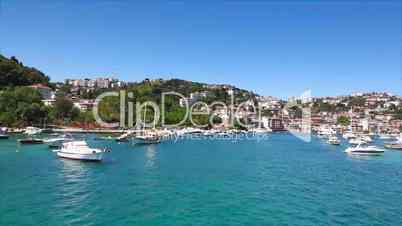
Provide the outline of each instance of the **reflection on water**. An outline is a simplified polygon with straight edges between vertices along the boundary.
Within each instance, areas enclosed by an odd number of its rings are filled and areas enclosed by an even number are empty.
[[[348,154],[349,157],[353,159],[360,160],[374,160],[380,157],[382,157],[382,155],[358,155]]]
[[[93,216],[93,211],[90,210],[86,211],[86,214],[82,214],[82,210],[81,209],[85,202],[89,202],[91,196],[97,192],[92,189],[93,185],[93,178],[91,178],[91,170],[93,170],[93,164],[85,162],[78,161],[65,159],[60,159],[61,169],[59,175],[61,183],[58,184],[58,197],[54,207],[63,211],[59,211],[60,216],[64,218],[68,218],[70,216],[79,216],[79,217],[69,219],[72,221],[83,221],[87,220]]]
[[[388,151],[381,156],[348,156],[344,151],[346,146],[330,146],[315,138],[311,143],[304,143],[289,135],[272,133],[267,141],[240,140],[235,144],[228,141],[186,140],[176,144],[165,142],[155,145],[138,146],[120,145],[111,141],[94,141],[93,145],[104,146],[109,143],[114,150],[106,156],[109,161],[97,163],[60,159],[44,145],[23,147],[19,153],[15,153],[16,140],[0,141],[0,191],[3,195],[0,199],[0,225],[112,225],[188,225],[195,222],[200,225],[246,225],[401,225],[402,198],[401,194],[402,182],[402,152]]]
[[[147,157],[146,167],[151,168],[153,168],[155,166],[156,154],[156,146],[154,145],[148,145],[145,150],[146,151],[145,153],[146,159]]]

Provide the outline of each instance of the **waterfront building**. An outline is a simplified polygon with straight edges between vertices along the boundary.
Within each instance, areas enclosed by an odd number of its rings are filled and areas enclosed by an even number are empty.
[[[28,87],[32,88],[34,88],[32,89],[38,90],[42,97],[42,99],[51,99],[52,97],[52,89],[49,87],[45,85],[41,84],[35,84]]]
[[[271,120],[270,118],[270,123],[269,127],[273,130],[271,131],[284,131],[285,129],[283,121],[283,119],[276,118],[272,118]]]
[[[74,101],[73,103],[75,107],[79,109],[80,111],[84,111],[91,110],[94,105],[94,100],[80,99],[78,101]]]

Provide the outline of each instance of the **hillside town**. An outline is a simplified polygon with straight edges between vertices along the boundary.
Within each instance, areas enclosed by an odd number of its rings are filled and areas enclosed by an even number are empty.
[[[369,93],[354,93],[350,95],[331,97],[318,97],[312,98],[308,104],[303,106],[311,109],[311,126],[315,131],[322,127],[334,127],[345,130],[348,128],[360,132],[396,133],[400,131],[402,127],[402,98],[392,94],[384,92],[373,92]],[[216,105],[212,107],[212,113],[221,119],[223,123],[220,125],[224,128],[230,127],[229,121],[233,118],[247,121],[251,127],[260,127],[276,131],[282,131],[291,128],[296,129],[300,129],[302,122],[301,111],[294,108],[284,110],[288,101],[299,100],[296,98],[285,100],[269,96],[250,95],[248,100],[240,103],[234,102],[230,109],[222,106]],[[125,88],[128,83],[111,78],[101,78],[92,79],[68,79],[62,84],[58,84],[55,89],[42,84],[36,84],[29,86],[39,91],[43,97],[42,102],[46,105],[52,105],[56,100],[57,94],[62,89],[68,87],[67,97],[71,99],[75,107],[81,111],[91,111],[94,105],[94,98],[82,98],[80,91],[85,90],[85,92],[94,92],[98,90],[117,90]],[[189,93],[188,97],[180,98],[178,103],[181,107],[190,106],[214,96],[213,89],[218,89],[224,92],[229,97],[236,93],[235,87],[227,85],[205,85],[198,91]],[[147,80],[147,82],[156,82],[151,80]],[[162,82],[165,80],[156,80]],[[256,109],[260,110],[259,114]]]

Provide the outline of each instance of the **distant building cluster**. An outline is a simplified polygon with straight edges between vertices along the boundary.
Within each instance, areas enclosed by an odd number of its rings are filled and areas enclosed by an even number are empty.
[[[125,83],[116,79],[112,78],[104,77],[106,78],[101,77],[99,78],[91,79],[87,78],[83,79],[67,79],[65,80],[65,84],[70,85],[77,88],[104,88],[118,88],[122,87],[126,84]]]
[[[306,122],[300,117],[301,112],[294,109],[288,109],[284,107],[293,102],[301,103],[310,108],[309,116],[312,128],[315,129],[322,127],[334,127],[362,132],[394,132],[402,130],[402,97],[397,96],[384,92],[374,92],[372,93],[355,93],[344,96],[312,98],[307,99],[291,98],[287,101],[270,96],[260,96],[256,95],[247,99],[241,103],[237,103],[229,109],[222,106],[214,106],[211,113],[221,118],[225,127],[232,119],[239,119],[247,121],[251,125],[260,126],[274,130],[283,130],[287,128],[298,129],[302,128]],[[79,94],[84,91],[106,88],[116,88],[125,86],[124,82],[111,78],[97,78],[95,79],[67,79],[64,84],[71,86],[67,95],[73,102],[74,106],[83,111],[91,110],[94,105],[94,97]],[[191,106],[198,101],[214,96],[214,89],[220,89],[230,96],[238,93],[232,86],[226,85],[203,85],[206,90],[190,93],[188,97],[181,98],[179,101],[180,107]],[[56,94],[64,85],[57,85],[55,90],[43,84],[36,84],[29,87],[38,90],[45,105],[54,105]],[[350,122],[347,126],[341,125],[338,120],[343,117],[347,118]],[[201,105],[200,110],[206,107]],[[153,82],[161,82],[157,80]]]
[[[195,92],[190,94],[190,97],[186,98],[180,98],[179,103],[179,104],[181,107],[185,107],[188,104],[190,106],[194,104],[196,102],[211,95],[212,94],[208,91],[203,91],[201,92]]]
[[[402,108],[402,98],[388,93],[355,93],[350,96],[329,97],[319,98],[314,98],[314,103],[319,103],[317,102],[328,104],[332,108],[323,109],[313,113],[312,117],[313,127],[332,126],[337,124],[337,119],[342,116],[346,117],[350,119],[350,124],[348,127],[354,131],[363,132],[398,132],[402,127],[402,120],[395,115],[395,109]]]
[[[72,86],[70,90],[71,94],[66,94],[66,98],[67,97],[71,99],[75,107],[82,111],[91,110],[94,104],[94,100],[90,99],[85,99],[81,98],[78,94],[82,91],[88,92],[93,91],[97,89],[116,88],[120,88],[125,86],[126,84],[122,81],[113,78],[105,77],[106,78],[100,77],[101,78],[89,79],[88,78],[82,79],[66,79],[64,84]],[[58,84],[55,90],[43,84],[35,84],[28,87],[38,90],[42,97],[42,101],[45,105],[50,106],[54,105],[56,98],[56,94],[60,89],[62,85]]]
[[[45,85],[41,84],[36,84],[29,86],[29,87],[39,91],[40,95],[41,93],[42,98],[46,100],[47,99],[54,99],[55,95],[55,92],[49,87]]]

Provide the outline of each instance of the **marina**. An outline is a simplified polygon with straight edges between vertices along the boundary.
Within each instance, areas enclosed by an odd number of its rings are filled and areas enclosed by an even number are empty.
[[[402,226],[402,96],[400,47],[401,19],[400,1],[267,1],[166,1],[44,1],[6,1],[0,8],[4,30],[0,60],[0,226],[303,226]]]
[[[227,223],[229,218],[241,213],[245,216],[236,218],[236,223],[245,224],[252,219],[254,225],[265,225],[273,223],[289,224],[303,220],[315,225],[332,225],[341,223],[347,225],[361,224],[398,225],[402,220],[398,212],[402,211],[402,197],[397,188],[401,186],[402,180],[398,175],[402,170],[402,153],[397,151],[388,151],[380,156],[351,156],[342,152],[349,146],[344,139],[340,145],[335,146],[324,143],[321,138],[313,136],[311,143],[306,143],[287,133],[269,133],[267,139],[262,140],[240,139],[236,141],[203,139],[199,140],[185,138],[177,140],[169,139],[157,144],[134,146],[129,142],[120,143],[113,140],[96,140],[96,134],[87,134],[79,139],[85,140],[89,147],[101,150],[107,146],[113,151],[102,156],[102,163],[95,164],[58,157],[59,152],[50,151],[46,145],[26,145],[18,147],[15,136],[0,142],[0,175],[2,179],[1,194],[7,194],[0,203],[1,225],[26,225],[34,219],[48,225],[56,225],[60,222],[77,225],[87,225],[89,218],[93,224],[112,222],[116,225],[139,224],[155,225],[161,220],[181,225],[197,222],[204,225],[212,221],[219,225]],[[43,204],[40,211],[30,211],[39,202]],[[374,144],[378,146],[382,144],[380,139],[375,139]],[[394,202],[379,202],[384,199],[392,199]],[[20,217],[29,213],[31,218]],[[257,197],[259,201],[249,202]],[[145,198],[147,202],[137,202]],[[22,205],[26,208],[14,208]],[[198,211],[193,211],[196,205]],[[313,194],[314,200],[310,199]]]

